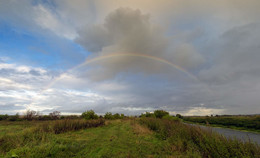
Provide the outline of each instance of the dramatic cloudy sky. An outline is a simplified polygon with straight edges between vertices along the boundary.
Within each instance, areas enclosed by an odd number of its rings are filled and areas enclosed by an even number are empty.
[[[260,114],[260,0],[219,0],[215,1],[203,0],[162,0],[158,1],[144,0],[26,0],[0,0],[0,114],[10,114],[21,113],[27,109],[36,110],[46,114],[57,109],[64,114],[79,114],[86,110],[92,109],[101,114],[108,111],[133,115],[157,109],[163,109],[169,111],[173,114],[179,113],[187,115],[236,114]]]

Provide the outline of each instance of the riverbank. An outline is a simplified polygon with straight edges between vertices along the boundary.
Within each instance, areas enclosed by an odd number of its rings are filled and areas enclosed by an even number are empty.
[[[191,124],[204,126],[211,127],[219,128],[230,129],[240,131],[246,132],[250,132],[258,134],[260,134],[260,130],[250,129],[241,127],[231,126],[227,126],[215,124],[208,124],[195,122],[183,121],[185,123]]]
[[[238,139],[244,142],[248,142],[257,143],[259,146],[260,144],[260,133],[253,132],[249,131],[243,131],[235,129],[228,128],[216,127],[203,125],[199,124],[194,124],[185,122],[187,123],[184,124],[188,124],[192,126],[196,126],[208,131],[212,131],[222,135],[228,138],[235,139],[233,138]]]
[[[242,131],[246,131],[251,132],[260,133],[260,115],[220,115],[222,116],[217,115],[215,116],[185,116],[182,118],[184,122],[192,123],[193,124],[208,125],[212,127],[219,127],[233,129]]]

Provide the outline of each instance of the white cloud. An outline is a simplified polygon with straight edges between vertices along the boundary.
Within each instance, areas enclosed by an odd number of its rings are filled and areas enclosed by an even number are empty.
[[[165,67],[161,62],[156,61],[156,57],[162,60],[167,60],[185,69],[195,69],[199,66],[204,63],[204,59],[202,55],[196,51],[196,48],[190,43],[181,43],[174,46],[175,42],[166,36],[164,31],[155,25],[150,23],[150,16],[141,12],[142,11],[129,8],[119,8],[108,14],[104,20],[104,24],[97,25],[90,28],[82,28],[79,32],[79,37],[75,40],[87,49],[87,50],[98,53],[98,56],[104,56],[115,53],[121,54],[130,53],[152,56],[154,60],[149,60],[135,56],[131,57],[127,56],[116,56],[113,58],[107,58],[104,60],[98,61],[91,65],[98,65],[99,69],[90,72],[93,80],[103,80],[113,78],[120,72],[138,72],[150,74],[156,74],[160,73],[169,75],[169,67]]]
[[[0,20],[16,28],[45,36],[56,36],[71,40],[70,42],[77,42],[87,50],[93,53],[89,57],[98,57],[115,53],[138,53],[148,55],[169,61],[183,68],[198,77],[199,81],[192,81],[186,78],[185,74],[178,73],[175,69],[159,62],[138,57],[120,56],[97,61],[82,67],[72,72],[66,73],[58,80],[53,83],[53,79],[58,75],[51,75],[50,70],[28,66],[7,63],[9,57],[0,57],[0,63],[1,111],[11,112],[26,108],[41,109],[47,113],[54,109],[69,113],[78,113],[91,108],[100,113],[108,111],[117,112],[138,113],[144,110],[151,110],[161,108],[171,111],[182,112],[190,115],[197,114],[204,115],[222,113],[236,114],[241,113],[259,113],[260,74],[259,53],[260,32],[259,27],[260,20],[259,16],[260,0],[232,0],[228,1],[224,0],[215,1],[201,0],[188,1],[170,0],[155,1],[145,0],[140,1],[134,0],[115,1],[95,0],[55,1],[51,4],[23,0],[19,1],[0,1]],[[72,57],[76,54],[72,52],[68,55]],[[64,43],[64,51],[68,47]],[[40,91],[46,87],[51,89]]]
[[[188,111],[184,111],[182,114],[188,116],[204,116],[208,115],[209,117],[209,115],[224,114],[225,109],[215,109],[211,108],[199,107],[194,107],[192,109],[191,107]]]
[[[36,24],[42,28],[45,29],[52,31],[53,33],[71,40],[75,38],[77,35],[75,31],[75,30],[65,23],[61,23],[63,22],[53,13],[48,9],[41,5],[37,5],[39,6],[35,6],[34,9],[36,15],[34,21],[35,19]]]

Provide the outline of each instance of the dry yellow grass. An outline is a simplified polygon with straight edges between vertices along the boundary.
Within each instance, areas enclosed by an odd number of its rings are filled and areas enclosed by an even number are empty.
[[[145,126],[141,126],[136,120],[131,120],[131,125],[133,129],[135,134],[140,135],[149,135],[153,133],[149,128]]]

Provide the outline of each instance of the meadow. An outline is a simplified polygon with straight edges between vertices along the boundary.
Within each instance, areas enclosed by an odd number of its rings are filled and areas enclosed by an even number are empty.
[[[41,121],[37,120],[27,121],[0,121],[0,157],[52,157],[260,157],[260,147],[256,144],[249,142],[243,142],[233,139],[228,139],[218,134],[211,131],[207,131],[185,124],[177,117],[168,116],[160,118],[156,117],[148,117],[144,116],[139,118],[133,117],[124,117],[114,119],[107,117],[107,119],[94,117],[88,120],[81,118],[58,120]]]

